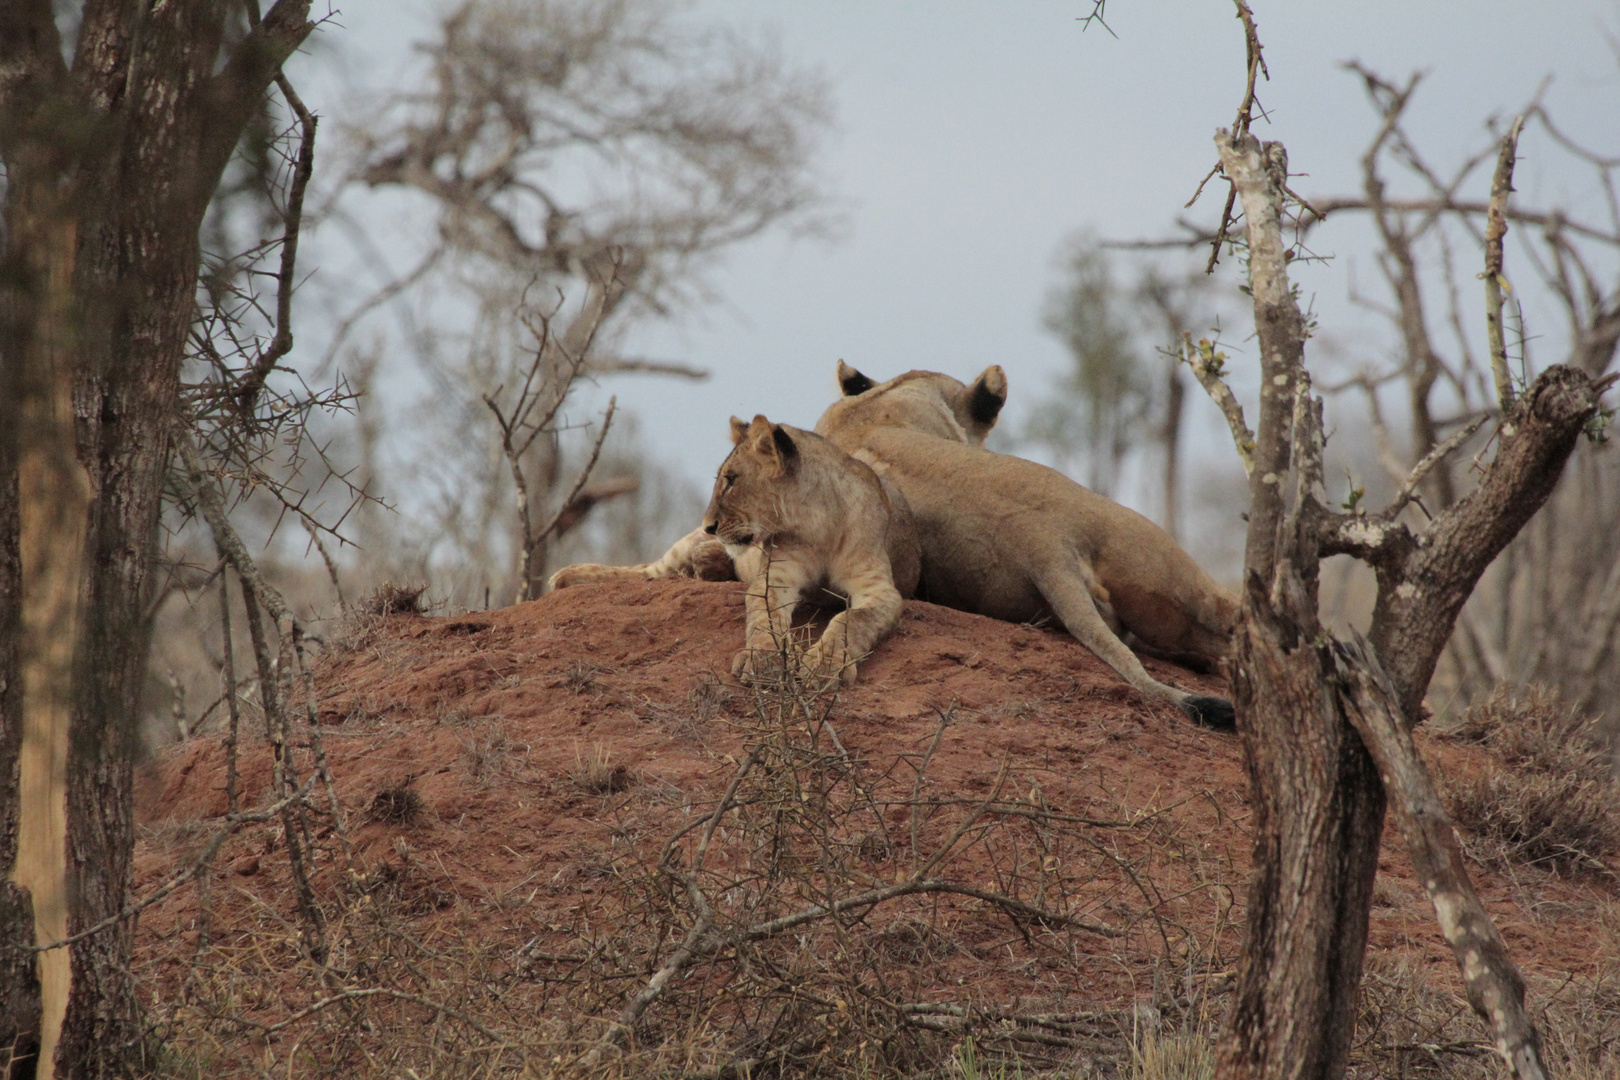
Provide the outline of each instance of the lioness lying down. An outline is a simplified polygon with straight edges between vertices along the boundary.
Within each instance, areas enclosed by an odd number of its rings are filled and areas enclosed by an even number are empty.
[[[916,370],[879,384],[840,362],[837,375],[845,396],[823,413],[815,430],[894,484],[911,504],[923,556],[922,598],[959,609],[1019,623],[1054,614],[1071,634],[1140,691],[1175,703],[1196,722],[1214,727],[1233,726],[1233,705],[1221,698],[1191,695],[1153,679],[1119,635],[1127,632],[1147,651],[1181,663],[1209,667],[1224,654],[1239,606],[1156,524],[1040,464],[981,448],[1006,399],[1006,381],[1001,368],[990,366],[970,387],[944,375]]]
[[[1143,650],[1193,667],[1211,667],[1226,649],[1237,611],[1237,603],[1154,523],[1041,465],[981,448],[1007,397],[1006,377],[998,366],[989,367],[970,387],[944,374],[914,371],[880,384],[840,362],[837,375],[845,396],[822,415],[816,430],[896,487],[912,508],[924,571],[917,593],[921,599],[1009,621],[1034,621],[1054,614],[1070,633],[1141,692],[1173,702],[1195,721],[1213,727],[1232,727],[1234,710],[1224,698],[1191,695],[1153,679],[1119,635],[1128,634]],[[658,562],[637,567],[570,566],[552,577],[553,588],[612,577],[658,577],[700,574],[705,552],[700,530],[682,539]]]
[[[745,642],[732,663],[733,674],[746,678],[759,673],[782,658],[797,604],[822,592],[845,598],[845,609],[835,616],[802,661],[809,673],[848,684],[854,681],[857,665],[897,624],[904,598],[914,594],[921,565],[916,537],[906,499],[865,465],[814,433],[771,423],[762,414],[749,423],[731,418],[733,449],[720,468],[702,529],[681,539],[659,562],[638,567],[579,566],[562,569],[550,579],[553,588],[624,577],[716,576],[712,545],[719,543],[745,586]]]

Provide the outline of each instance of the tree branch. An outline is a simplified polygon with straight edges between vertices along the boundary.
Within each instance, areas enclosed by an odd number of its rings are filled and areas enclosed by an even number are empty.
[[[1540,1058],[1539,1037],[1524,1007],[1525,983],[1470,881],[1452,824],[1401,714],[1398,696],[1364,639],[1352,643],[1334,642],[1329,650],[1340,704],[1377,764],[1384,786],[1396,808],[1397,818],[1414,867],[1425,888],[1462,975],[1469,1003],[1490,1028],[1496,1049],[1519,1080],[1545,1080],[1547,1074]]]
[[[1223,168],[1242,202],[1249,246],[1249,274],[1261,354],[1261,409],[1254,464],[1250,474],[1250,523],[1245,561],[1245,576],[1271,591],[1279,565],[1278,529],[1284,512],[1284,483],[1291,470],[1291,432],[1293,408],[1303,367],[1304,320],[1291,293],[1281,229],[1282,188],[1287,175],[1287,153],[1280,143],[1262,143],[1250,134],[1235,136],[1222,129],[1215,137]]]
[[[1222,377],[1225,354],[1218,351],[1208,339],[1201,339],[1195,346],[1189,333],[1184,333],[1182,357],[1208,395],[1220,409],[1227,423],[1247,476],[1252,477],[1254,462],[1255,436],[1246,423],[1242,407]]]
[[[312,171],[317,119],[307,108],[286,77],[278,72],[275,80],[289,106],[295,111],[301,128],[301,138],[292,178],[288,191],[277,281],[276,331],[268,347],[262,349],[249,371],[244,375],[236,393],[238,409],[245,418],[252,416],[265,381],[281,358],[289,352],[293,344],[291,305],[295,282],[296,263],[305,194]]]
[[[1578,369],[1556,364],[1531,383],[1502,424],[1499,449],[1478,486],[1437,517],[1406,550],[1374,562],[1381,582],[1369,637],[1397,689],[1405,716],[1417,717],[1435,665],[1462,607],[1484,570],[1542,506],[1551,493],[1585,425],[1597,409],[1601,387]]]
[[[283,65],[317,26],[307,19],[312,0],[278,0],[261,19],[257,0],[244,0],[251,29],[229,54],[223,66],[208,79],[202,90],[209,116],[200,141],[198,174],[204,178],[219,177],[260,99]],[[211,196],[214,186],[206,180],[197,187]]]
[[[1507,351],[1502,323],[1503,289],[1506,281],[1503,275],[1504,243],[1507,227],[1503,214],[1512,186],[1512,174],[1516,158],[1516,145],[1524,123],[1524,115],[1519,115],[1502,141],[1492,185],[1487,215],[1485,241],[1485,259],[1486,319],[1492,369],[1499,406],[1505,416],[1513,405],[1513,391],[1507,365]]]

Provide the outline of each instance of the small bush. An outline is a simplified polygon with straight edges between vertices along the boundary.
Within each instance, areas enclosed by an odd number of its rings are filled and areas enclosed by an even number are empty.
[[[407,777],[404,781],[384,787],[377,792],[368,807],[367,816],[372,821],[388,824],[405,825],[413,824],[419,819],[424,807],[423,801],[418,793],[410,786],[415,778]]]
[[[361,616],[383,617],[395,614],[407,614],[418,615],[426,613],[427,607],[424,596],[428,586],[425,582],[411,585],[401,585],[390,581],[385,583],[357,603],[354,611]]]
[[[1580,868],[1603,870],[1606,857],[1620,850],[1620,816],[1615,807],[1620,795],[1596,719],[1582,715],[1547,687],[1501,687],[1472,707],[1444,737],[1478,744],[1494,759],[1492,769],[1443,781],[1447,806],[1456,824],[1483,839],[1496,843],[1502,858],[1543,866],[1564,874]]]

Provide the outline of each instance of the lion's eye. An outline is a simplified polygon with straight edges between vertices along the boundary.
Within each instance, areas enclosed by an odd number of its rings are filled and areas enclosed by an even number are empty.
[[[733,486],[737,478],[735,474],[723,474],[722,478],[725,482],[725,487],[727,491]]]

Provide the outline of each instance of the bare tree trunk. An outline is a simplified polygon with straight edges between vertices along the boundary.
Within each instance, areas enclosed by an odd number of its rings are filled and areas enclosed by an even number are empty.
[[[1349,1054],[1385,802],[1374,765],[1330,693],[1317,645],[1317,544],[1311,530],[1300,528],[1299,509],[1320,487],[1319,401],[1313,404],[1303,362],[1305,323],[1289,292],[1279,216],[1287,159],[1279,143],[1262,145],[1247,135],[1234,142],[1217,136],[1223,167],[1241,198],[1250,238],[1250,269],[1262,363],[1261,405],[1254,452],[1242,619],[1234,641],[1233,683],[1250,784],[1254,845],[1243,959],[1219,1051],[1220,1076],[1264,1080],[1302,1078],[1334,1080],[1343,1074]]]
[[[1378,774],[1362,743],[1338,711],[1327,684],[1318,648],[1254,598],[1249,598],[1234,652],[1234,696],[1243,737],[1252,811],[1253,863],[1248,892],[1244,952],[1238,970],[1237,991],[1220,1047],[1220,1076],[1252,1078],[1338,1078],[1348,1062],[1385,806]]]
[[[148,579],[176,415],[180,360],[194,310],[201,218],[241,132],[281,63],[311,31],[307,0],[281,0],[243,40],[225,49],[227,6],[194,0],[145,8],[87,3],[69,70],[50,2],[17,0],[0,9],[0,147],[7,172],[3,341],[9,381],[31,366],[49,285],[31,259],[39,238],[68,228],[71,301],[76,334],[71,356],[78,459],[90,483],[85,548],[84,622],[74,662],[80,692],[73,707],[66,763],[67,932],[102,923],[124,909],[133,847],[132,778],[139,699],[148,646]],[[55,1062],[58,1074],[76,1077],[127,1075],[139,1068],[142,1036],[129,975],[130,926],[119,923],[70,946],[72,982]],[[34,571],[16,536],[29,495],[9,470],[0,489],[1,549],[23,555],[6,592],[28,600]],[[14,775],[17,718],[18,624],[11,621],[1,657],[6,709],[0,776]],[[0,1000],[19,1009],[0,1014],[0,1046],[14,1045],[41,1028],[32,988],[17,980],[0,987]],[[25,941],[13,892],[0,906],[0,942]],[[0,843],[8,878],[21,852]],[[0,829],[16,802],[0,795]],[[5,957],[0,974],[20,979],[20,968]],[[29,213],[48,210],[53,220],[30,223]]]
[[[32,327],[25,350],[8,367],[7,396],[16,400],[18,528],[21,577],[19,678],[22,694],[16,846],[10,881],[28,894],[32,925],[26,940],[42,943],[66,939],[68,922],[67,777],[69,726],[74,706],[74,659],[83,619],[81,606],[86,515],[90,495],[87,475],[76,459],[72,396],[75,345],[72,282],[76,235],[75,222],[57,193],[41,191],[33,204],[20,206],[8,223],[24,236],[34,281],[43,292],[17,300]],[[40,1012],[36,1048],[35,1077],[52,1078],[70,987],[69,957],[64,949],[34,953]]]

